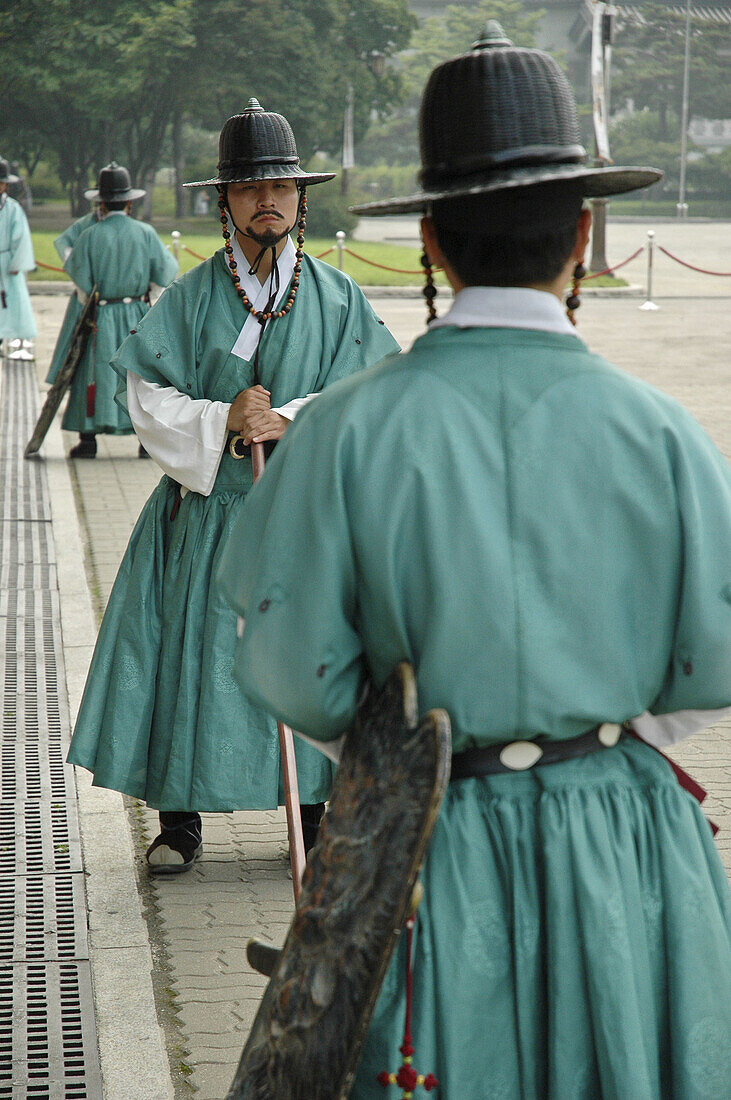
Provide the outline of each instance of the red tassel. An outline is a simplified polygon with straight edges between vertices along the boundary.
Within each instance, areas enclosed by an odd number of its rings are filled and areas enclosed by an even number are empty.
[[[425,1076],[419,1075],[410,1063],[415,1052],[411,1032],[413,993],[412,947],[413,943],[413,932],[416,918],[412,916],[406,920],[407,940],[406,983],[406,1014],[403,1041],[400,1048],[404,1061],[395,1075],[382,1070],[375,1079],[382,1087],[387,1088],[389,1084],[396,1084],[403,1090],[402,1097],[411,1097],[415,1089],[421,1084],[427,1092],[439,1086],[437,1078],[431,1073]]]
[[[94,417],[95,409],[95,394],[96,388],[95,383],[92,383],[87,386],[86,403],[86,415],[90,418]]]

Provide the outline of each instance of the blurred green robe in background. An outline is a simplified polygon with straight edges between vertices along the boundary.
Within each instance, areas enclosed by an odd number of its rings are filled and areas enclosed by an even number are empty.
[[[86,296],[96,284],[100,296],[95,333],[88,343],[83,358],[75,373],[62,423],[63,428],[81,433],[130,434],[134,431],[128,414],[116,401],[117,376],[109,364],[121,344],[150,308],[145,298],[151,285],[167,286],[177,273],[177,261],[163,245],[154,229],[147,224],[133,219],[120,211],[110,213],[80,232],[63,266],[76,286]],[[71,316],[80,313],[81,305],[76,295],[68,307],[46,380],[52,384],[66,358],[75,322]]]

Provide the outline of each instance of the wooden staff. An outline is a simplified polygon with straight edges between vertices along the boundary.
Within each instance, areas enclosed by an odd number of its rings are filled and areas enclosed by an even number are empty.
[[[285,803],[294,896],[296,904],[299,897],[306,859],[304,847],[293,731],[285,723],[277,722],[285,798]],[[265,462],[264,444],[251,442],[251,449],[254,484],[264,472]]]

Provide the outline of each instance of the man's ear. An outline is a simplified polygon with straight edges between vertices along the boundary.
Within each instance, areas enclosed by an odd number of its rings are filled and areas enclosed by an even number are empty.
[[[573,255],[576,262],[583,261],[588,247],[591,232],[592,216],[591,211],[587,206],[581,210],[577,224],[577,232],[576,243]]]
[[[444,258],[439,245],[433,220],[428,216],[424,216],[421,220],[420,225],[424,250],[430,263],[434,267],[443,267],[444,263]]]

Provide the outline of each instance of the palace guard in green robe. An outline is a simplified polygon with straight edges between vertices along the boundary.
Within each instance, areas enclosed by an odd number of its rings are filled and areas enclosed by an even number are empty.
[[[15,343],[20,342],[20,354],[14,354],[13,358],[33,358],[22,347],[22,342],[34,340],[37,332],[26,282],[26,273],[36,268],[30,231],[25,213],[20,203],[8,194],[8,186],[19,178],[11,173],[8,161],[0,156],[0,345],[5,344],[6,355],[11,341]]]
[[[422,709],[443,707],[452,719],[452,777],[426,859],[414,944],[413,985],[406,989],[403,941],[381,989],[350,1098],[362,1100],[435,1090],[444,1100],[597,1100],[720,1100],[729,1093],[731,978],[729,890],[708,822],[656,747],[720,719],[731,708],[731,471],[704,431],[676,401],[592,353],[562,311],[561,296],[573,278],[568,311],[575,311],[591,221],[582,199],[631,191],[660,178],[655,169],[587,166],[572,92],[558,64],[542,51],[515,48],[496,29],[468,53],[434,69],[421,108],[422,191],[413,196],[372,205],[363,214],[421,213],[426,267],[442,266],[456,294],[454,303],[406,353],[335,387],[299,418],[241,511],[221,557],[221,589],[244,620],[234,668],[238,681],[253,700],[311,738],[332,742],[351,721],[367,674],[380,686],[400,660],[414,666]],[[402,1040],[408,993],[413,1043]]]
[[[76,288],[66,312],[46,380],[53,383],[67,357],[72,335],[86,297],[96,285],[99,298],[94,339],[89,341],[81,362],[75,373],[62,423],[64,429],[79,432],[80,438],[69,454],[73,458],[94,459],[97,451],[96,434],[131,435],[134,430],[127,412],[115,399],[118,377],[109,364],[120,345],[150,308],[149,295],[151,285],[166,287],[177,273],[177,261],[164,247],[152,226],[128,217],[131,204],[144,196],[145,190],[132,188],[128,169],[112,162],[99,171],[97,188],[86,191],[86,198],[99,204],[99,216],[91,213],[67,230],[65,237],[71,249],[64,257],[64,266]],[[144,447],[139,449],[140,456],[145,457]]]
[[[112,364],[121,381],[117,399],[129,413],[140,440],[166,473],[142,511],[127,548],[102,624],[68,758],[94,772],[94,783],[136,796],[160,811],[161,831],[148,850],[149,869],[158,874],[187,870],[201,853],[201,812],[272,808],[284,804],[276,723],[264,710],[250,702],[231,677],[237,619],[213,583],[221,548],[252,485],[251,440],[273,443],[285,433],[298,410],[334,382],[369,367],[398,346],[350,277],[303,253],[308,187],[332,179],[331,173],[308,173],[300,166],[294,136],[286,119],[251,100],[245,111],[228,119],[221,132],[218,174],[193,186],[216,186],[225,247],[171,285],[122,346]],[[315,749],[302,743],[297,749],[297,768],[306,844],[313,838],[332,780],[332,765]],[[309,553],[305,544],[295,552],[298,561]]]

